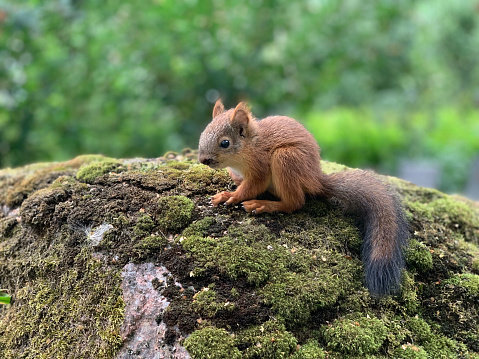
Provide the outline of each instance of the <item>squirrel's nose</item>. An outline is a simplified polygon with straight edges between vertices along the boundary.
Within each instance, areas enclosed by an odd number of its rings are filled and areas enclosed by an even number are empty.
[[[199,159],[202,164],[207,165],[208,165],[208,166],[212,164],[213,160],[209,158],[201,158]]]

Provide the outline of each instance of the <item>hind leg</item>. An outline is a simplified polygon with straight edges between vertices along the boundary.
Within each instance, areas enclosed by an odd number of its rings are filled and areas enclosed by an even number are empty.
[[[302,185],[300,176],[305,170],[302,166],[301,158],[302,154],[297,150],[293,148],[283,148],[275,151],[272,156],[271,168],[272,174],[272,193],[281,199],[279,201],[259,200],[251,200],[243,202],[243,206],[247,212],[254,212],[258,213],[267,212],[293,212],[303,207],[305,200],[305,194]]]

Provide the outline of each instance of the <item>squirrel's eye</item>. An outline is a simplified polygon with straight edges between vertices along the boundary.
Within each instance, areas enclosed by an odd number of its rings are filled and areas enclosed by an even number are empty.
[[[228,148],[230,144],[229,140],[222,140],[220,144],[221,147],[224,148]]]

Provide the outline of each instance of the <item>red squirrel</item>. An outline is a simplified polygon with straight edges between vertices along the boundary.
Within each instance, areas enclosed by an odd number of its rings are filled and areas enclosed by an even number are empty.
[[[364,234],[362,253],[365,271],[365,284],[373,296],[384,296],[395,292],[400,288],[401,274],[404,263],[402,251],[407,242],[409,231],[402,207],[395,193],[372,172],[361,170],[349,170],[331,174],[324,174],[321,169],[320,148],[312,135],[297,120],[284,116],[272,116],[259,120],[254,117],[246,103],[240,103],[233,109],[226,110],[220,99],[213,108],[213,119],[200,136],[198,160],[214,169],[227,168],[238,189],[233,192],[221,192],[212,197],[212,202],[215,207],[221,203],[232,204],[241,202],[246,211],[255,213],[272,212],[292,212],[304,207],[306,195],[318,196],[339,201],[346,211],[356,217]],[[269,192],[280,200],[259,200],[255,197],[265,192]]]

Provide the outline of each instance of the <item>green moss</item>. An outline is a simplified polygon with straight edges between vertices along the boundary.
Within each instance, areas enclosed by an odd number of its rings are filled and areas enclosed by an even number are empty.
[[[306,343],[307,344],[301,345],[301,346],[298,351],[294,353],[291,357],[291,359],[319,359],[326,358],[326,355],[324,351],[316,340],[311,340]]]
[[[479,258],[475,258],[472,260],[472,264],[471,266],[473,270],[477,273],[479,273]]]
[[[310,268],[302,271],[292,272],[288,270],[278,271],[274,276],[264,287],[260,292],[264,297],[267,304],[271,306],[276,315],[283,319],[291,325],[304,325],[310,318],[312,312],[321,308],[329,306],[336,302],[339,297],[349,292],[355,287],[360,287],[360,280],[353,280],[353,274],[349,268],[351,268],[351,261],[345,258],[341,258],[337,256],[337,266],[331,267],[317,259],[309,259]],[[304,256],[301,260],[308,261]]]
[[[468,294],[472,296],[479,297],[479,275],[468,273],[461,273],[452,277],[444,282],[444,284],[448,284],[456,286],[465,289],[468,293]]]
[[[429,221],[433,221],[433,216],[428,206],[428,204],[419,202],[420,201],[409,201],[408,204],[408,210],[413,213],[413,215],[420,217]]]
[[[153,220],[150,215],[146,214],[140,217],[139,217],[136,224],[133,228],[133,232],[137,238],[146,237],[151,235],[153,230],[155,226],[155,222]]]
[[[212,217],[206,217],[202,219],[194,222],[190,224],[190,226],[185,229],[182,234],[184,236],[204,236],[206,235],[209,228],[215,223],[215,219]]]
[[[164,237],[160,235],[151,235],[146,237],[136,241],[136,242],[133,246],[132,250],[136,260],[140,258],[144,258],[154,253],[157,254],[161,253],[166,248],[168,244],[168,240]]]
[[[258,240],[262,236],[268,236],[268,230],[263,226],[251,226],[247,225],[240,227],[244,230],[236,229],[232,229],[232,238],[229,236],[214,239],[210,237],[202,238],[191,236],[181,241],[184,248],[194,254],[199,265],[207,268],[216,267],[233,279],[243,276],[247,279],[249,283],[258,285],[266,281],[270,276],[273,270],[280,269],[286,260],[287,253],[285,249],[273,243],[274,247],[266,243],[262,242],[251,243],[254,239]],[[257,234],[256,238],[248,236],[248,231],[252,231]]]
[[[321,161],[321,165],[323,172],[327,173],[328,174],[336,172],[340,172],[349,169],[348,167],[334,162],[330,162],[326,161],[322,160],[324,161]]]
[[[112,159],[105,158],[100,162],[94,162],[83,166],[77,171],[76,177],[79,181],[91,184],[95,181],[96,178],[102,175],[112,172],[121,172],[126,169],[122,166],[122,163]]]
[[[232,311],[235,307],[234,303],[227,302],[219,302],[214,288],[214,284],[204,288],[200,291],[195,294],[193,298],[193,307],[195,310],[201,317],[210,318],[214,317],[219,311]]]
[[[457,200],[451,197],[446,197],[431,202],[428,206],[432,211],[432,215],[454,225],[461,225],[472,224],[476,218],[475,219],[475,215],[470,206],[463,202]]]
[[[406,319],[406,328],[409,329],[412,334],[412,338],[416,341],[420,343],[426,342],[432,337],[432,333],[431,328],[424,320],[416,316]]]
[[[429,271],[433,268],[433,260],[432,255],[428,247],[422,243],[415,240],[411,240],[406,250],[405,256],[408,268],[413,268],[422,273]]]
[[[225,237],[218,238],[191,236],[183,238],[182,245],[185,249],[194,255],[197,265],[192,274],[198,276],[202,275],[206,269],[217,268],[233,280],[243,277],[252,285],[260,287],[259,291],[267,304],[271,306],[276,315],[282,318],[290,325],[303,324],[309,319],[312,312],[318,309],[332,304],[353,288],[361,286],[360,271],[358,262],[333,251],[327,251],[307,250],[299,251],[294,248],[290,249],[287,245],[279,245],[270,231],[263,225],[256,224],[252,221],[246,221],[240,225],[229,228]],[[356,277],[351,269],[357,267]]]
[[[355,355],[360,355],[373,354],[378,352],[384,341],[386,339],[387,329],[381,320],[372,316],[362,316],[356,315],[350,318],[343,318],[334,320],[331,325],[324,327],[323,337],[329,348],[340,352],[344,354]]]
[[[449,338],[432,330],[431,326],[422,319],[417,317],[408,318],[405,324],[407,329],[411,331],[411,337],[415,342],[420,344],[427,353],[427,357],[432,359],[439,358],[450,358],[457,357],[459,353],[467,353],[467,349],[465,345]]]
[[[99,261],[92,259],[88,251],[84,250],[74,258],[79,267],[65,271],[60,275],[47,278],[39,278],[25,284],[15,295],[15,305],[0,318],[0,358],[55,358],[78,357],[111,358],[123,344],[119,333],[123,318],[124,305],[120,286],[121,280],[119,270],[105,269]]]
[[[393,357],[397,359],[428,359],[429,357],[427,352],[422,348],[418,346],[414,345],[408,343],[401,346],[396,349],[393,353]]]
[[[400,295],[403,302],[404,306],[408,313],[412,313],[413,314],[417,313],[418,307],[420,306],[418,300],[418,292],[419,288],[412,275],[407,271],[403,271],[402,280],[401,291]]]
[[[189,168],[190,166],[190,164],[186,162],[172,160],[166,162],[166,166],[179,170],[185,170]]]
[[[246,348],[243,352],[243,358],[256,358],[275,359],[288,358],[296,351],[297,345],[297,340],[292,334],[285,329],[284,325],[274,320],[270,320],[260,325],[253,327],[238,333],[235,341],[237,346]]]
[[[200,164],[192,164],[184,173],[184,180],[183,185],[187,190],[196,191],[210,195],[216,193],[220,188],[226,189],[230,186],[232,182],[226,170],[214,170],[207,166]]]
[[[455,341],[442,335],[434,335],[423,343],[423,349],[428,353],[428,358],[432,359],[441,358],[447,359],[452,358],[457,358],[459,353],[464,353],[466,350],[465,346],[461,345],[461,346]]]
[[[194,208],[194,202],[188,198],[183,196],[171,196],[167,197],[161,197],[158,201],[159,209],[157,215],[157,220],[160,227],[168,231],[168,230],[177,231],[185,227],[190,223]]]
[[[222,359],[226,358],[237,359],[242,358],[240,351],[234,346],[234,341],[231,335],[226,332],[226,330],[213,327],[206,327],[192,333],[184,342],[185,347],[194,359]]]
[[[444,227],[458,233],[462,234],[466,240],[477,243],[479,230],[479,215],[465,202],[456,199],[450,196],[446,196],[442,195],[441,197],[427,202],[414,201],[410,201],[407,205],[409,209],[416,217],[420,217],[430,222],[440,223]]]

